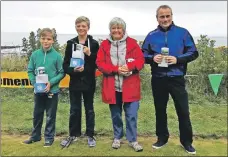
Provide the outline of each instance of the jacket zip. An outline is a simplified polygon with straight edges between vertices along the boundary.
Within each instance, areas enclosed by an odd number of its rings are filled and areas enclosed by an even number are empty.
[[[167,37],[168,39],[167,34],[168,36],[168,31],[166,31],[165,34],[165,47],[168,47],[168,40]],[[168,72],[166,72],[166,76],[168,76]]]
[[[46,57],[46,53],[48,52],[45,52],[45,54],[43,63],[45,66]]]
[[[118,41],[117,44],[117,64],[119,68],[119,61],[118,48]],[[117,73],[119,85],[119,90],[120,88],[121,90],[120,85],[119,73]]]

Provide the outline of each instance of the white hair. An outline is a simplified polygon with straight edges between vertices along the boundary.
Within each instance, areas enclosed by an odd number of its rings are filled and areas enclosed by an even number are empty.
[[[126,24],[124,20],[118,17],[115,17],[110,21],[109,26],[110,31],[111,31],[111,27],[114,25],[121,25],[123,29],[124,32],[126,32]]]

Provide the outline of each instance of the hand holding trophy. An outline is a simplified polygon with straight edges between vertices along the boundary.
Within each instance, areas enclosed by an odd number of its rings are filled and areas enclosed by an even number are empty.
[[[168,67],[168,62],[166,62],[166,58],[169,54],[169,48],[165,47],[162,47],[161,50],[162,59],[161,63],[158,64],[159,67]]]
[[[79,44],[72,44],[72,57],[70,63],[70,67],[77,68],[83,67],[84,65],[84,56],[83,47],[84,49],[83,45]]]

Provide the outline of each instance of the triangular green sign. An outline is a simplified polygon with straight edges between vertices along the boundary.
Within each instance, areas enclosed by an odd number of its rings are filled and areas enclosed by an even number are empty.
[[[211,85],[215,95],[217,96],[218,91],[222,78],[224,74],[210,74],[208,75],[209,79]]]

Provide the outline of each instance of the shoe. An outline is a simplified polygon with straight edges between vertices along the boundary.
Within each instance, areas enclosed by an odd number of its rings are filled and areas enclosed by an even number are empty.
[[[117,149],[121,148],[120,147],[120,140],[115,138],[113,141],[112,146],[112,148]]]
[[[43,148],[44,147],[50,147],[53,143],[55,141],[45,141]]]
[[[133,148],[136,152],[140,152],[143,151],[143,147],[142,146],[137,143],[139,142],[129,142],[129,146]]]
[[[192,154],[196,154],[196,152],[195,148],[191,145],[181,145],[185,150],[187,153]]]
[[[166,145],[168,141],[165,141],[158,139],[158,141],[152,145],[152,148],[157,149],[159,149]]]
[[[26,140],[21,143],[26,144],[31,144],[35,142],[41,141],[41,139],[37,140],[34,140],[30,138],[31,139]]]
[[[75,136],[68,136],[67,138],[61,141],[60,145],[63,147],[68,147],[72,142],[76,142],[77,141],[77,137]]]
[[[88,145],[89,147],[93,147],[96,146],[96,142],[94,138],[95,137],[88,137]]]

